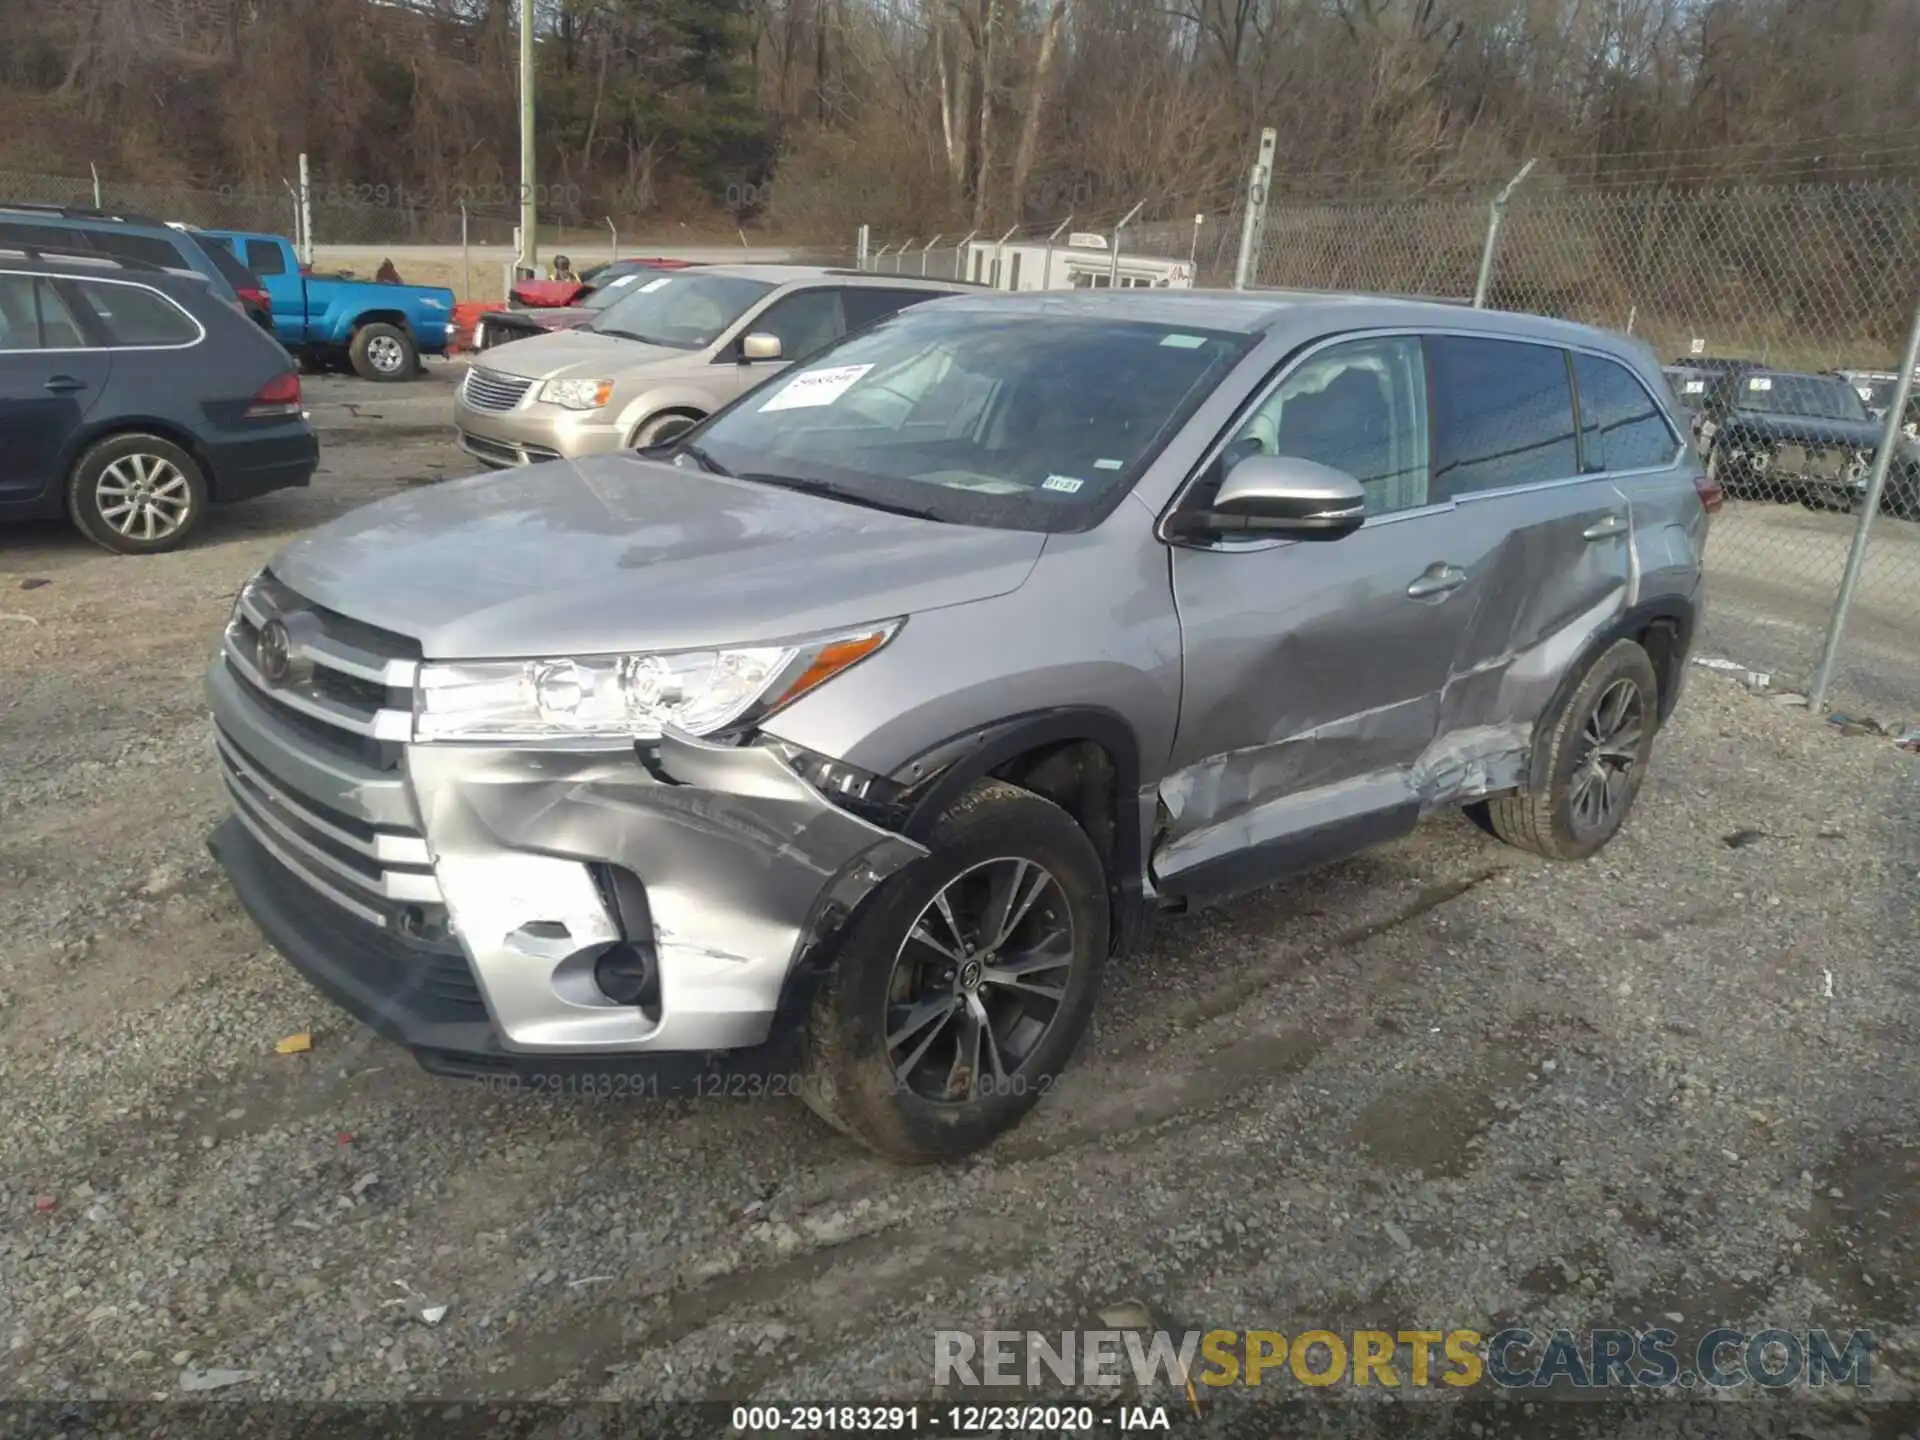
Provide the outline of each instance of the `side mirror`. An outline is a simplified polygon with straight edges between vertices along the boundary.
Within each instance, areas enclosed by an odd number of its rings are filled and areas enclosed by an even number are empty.
[[[1209,508],[1179,517],[1175,526],[1182,535],[1193,536],[1230,534],[1318,541],[1337,540],[1359,528],[1366,518],[1366,494],[1358,481],[1343,471],[1298,457],[1259,455],[1249,456],[1230,466]]]
[[[762,332],[747,334],[741,341],[741,363],[750,363],[758,361],[779,361],[782,357],[782,343],[778,336]]]

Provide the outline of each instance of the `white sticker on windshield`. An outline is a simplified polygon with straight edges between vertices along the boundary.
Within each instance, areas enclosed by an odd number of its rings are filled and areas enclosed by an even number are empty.
[[[1102,470],[1119,470],[1124,468],[1124,461],[1119,459],[1103,458],[1094,461],[1094,468]]]
[[[1051,474],[1044,480],[1042,488],[1053,491],[1070,494],[1078,492],[1084,486],[1084,480],[1074,477]]]
[[[615,277],[608,282],[607,288],[617,288],[626,286],[635,282],[638,278],[637,274],[630,273]]]
[[[1683,393],[1690,394],[1704,393],[1705,382],[1697,379],[1685,382]]]
[[[761,413],[799,408],[814,408],[832,404],[872,368],[872,363],[828,368],[800,375],[791,380],[759,408]]]
[[[1772,387],[1772,381],[1770,377],[1751,377],[1748,382],[1748,389],[1756,391],[1770,391]]]
[[[1205,342],[1205,338],[1201,336],[1181,334],[1166,334],[1160,343],[1164,347],[1189,349],[1201,347]]]
[[[672,276],[662,276],[651,280],[639,287],[638,293],[650,293],[658,290],[671,283]]]

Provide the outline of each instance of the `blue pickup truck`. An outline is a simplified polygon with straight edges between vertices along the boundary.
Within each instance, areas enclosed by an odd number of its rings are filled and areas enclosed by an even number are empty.
[[[293,245],[283,237],[256,233],[196,229],[193,233],[203,242],[219,244],[259,277],[270,299],[275,334],[288,350],[307,359],[326,361],[344,357],[359,376],[374,381],[404,380],[418,372],[420,355],[444,354],[451,338],[455,293],[448,289],[304,274]]]

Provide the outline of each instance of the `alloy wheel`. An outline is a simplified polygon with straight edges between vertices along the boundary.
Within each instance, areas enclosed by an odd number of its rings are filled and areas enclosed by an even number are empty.
[[[1575,831],[1588,836],[1614,827],[1624,814],[1634,784],[1645,720],[1640,690],[1632,680],[1623,678],[1613,682],[1599,695],[1582,730],[1582,759],[1571,778],[1570,809]]]
[[[104,469],[95,487],[95,499],[103,522],[127,539],[149,542],[172,536],[185,521],[193,503],[189,480],[175,464],[161,457],[137,452],[117,458]]]
[[[888,987],[885,1045],[897,1081],[924,1101],[951,1104],[1012,1092],[1022,1083],[1020,1071],[1051,1029],[1064,1004],[1075,959],[1073,915],[1061,882],[1043,866],[1024,858],[1002,857],[977,864],[947,882],[919,914],[898,949]]]

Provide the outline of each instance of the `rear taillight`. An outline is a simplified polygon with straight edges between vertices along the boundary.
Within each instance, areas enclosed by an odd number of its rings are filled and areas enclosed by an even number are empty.
[[[1707,514],[1712,515],[1721,511],[1724,500],[1724,490],[1720,483],[1704,470],[1694,472],[1693,479],[1694,487]]]
[[[243,288],[238,291],[240,298],[244,304],[249,304],[264,308],[270,308],[271,303],[268,293],[262,289]]]
[[[250,417],[280,417],[297,415],[301,412],[302,400],[300,381],[297,372],[288,372],[269,382],[258,391],[245,412]]]

